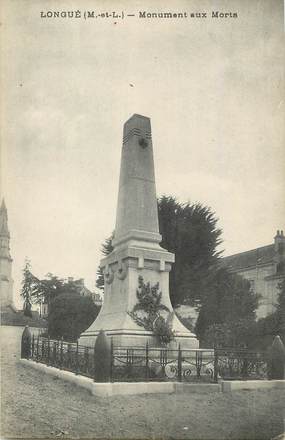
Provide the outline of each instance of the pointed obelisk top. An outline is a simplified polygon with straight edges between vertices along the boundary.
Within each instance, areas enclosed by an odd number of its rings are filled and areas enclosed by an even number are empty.
[[[8,227],[8,219],[7,210],[4,198],[3,197],[0,209],[0,235],[6,237],[10,238],[10,235]]]
[[[1,210],[5,211],[3,210],[7,211],[7,210],[4,197],[3,196],[1,205],[0,210],[3,211]]]
[[[132,240],[148,246],[152,243],[155,248],[161,240],[159,232],[154,167],[150,118],[135,113],[124,125],[122,154],[121,159],[121,164],[115,235],[113,242],[114,246]]]

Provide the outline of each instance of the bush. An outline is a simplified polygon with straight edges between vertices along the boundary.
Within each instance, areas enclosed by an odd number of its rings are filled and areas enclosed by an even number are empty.
[[[50,306],[50,310],[48,318],[48,330],[50,338],[58,339],[62,338],[67,341],[73,342],[77,340],[84,331],[90,326],[97,316],[100,308],[96,306],[90,297],[83,297],[76,293],[72,292],[70,293],[62,293],[51,301]]]
[[[227,321],[223,323],[217,324],[213,324],[207,328],[203,340],[204,346],[211,347],[228,347],[245,348],[254,349],[255,347],[256,334],[257,330],[256,327],[256,323],[250,319],[238,319],[238,320],[230,322]]]
[[[161,316],[159,316],[155,321],[153,327],[153,329],[154,335],[158,337],[160,344],[165,345],[169,344],[174,338],[174,335],[172,330],[168,322]]]
[[[255,313],[258,303],[258,296],[251,291],[249,282],[238,275],[230,273],[227,269],[221,268],[212,271],[211,278],[211,283],[207,294],[204,298],[195,327],[195,332],[202,345],[206,346],[210,343],[215,342],[214,339],[219,340],[228,339],[222,344],[239,345],[253,345],[254,343],[256,321],[255,320]],[[210,335],[214,331],[214,338]]]

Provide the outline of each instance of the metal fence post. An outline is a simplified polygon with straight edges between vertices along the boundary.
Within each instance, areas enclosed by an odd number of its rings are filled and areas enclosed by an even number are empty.
[[[57,342],[55,341],[53,341],[53,348],[52,365],[55,366],[56,366],[56,358]]]
[[[35,338],[33,333],[32,340],[32,347],[31,354],[31,358],[34,359],[34,354],[35,342]]]
[[[203,362],[203,350],[202,352],[198,351],[196,351],[196,364],[197,378],[200,378],[201,376],[201,370]]]
[[[179,343],[178,350],[178,357],[177,362],[178,360],[178,381],[181,382],[182,380],[182,353],[180,344]]]
[[[85,371],[86,375],[88,375],[89,365],[89,348],[87,347],[85,347],[85,353],[84,351],[85,361]]]
[[[47,365],[51,364],[50,363],[50,338],[48,335],[48,341],[47,356],[48,354]]]
[[[111,356],[110,365],[110,382],[113,382],[114,366],[114,352],[113,337],[111,337],[110,352],[110,358]]]
[[[67,348],[67,369],[70,369],[71,365],[71,355],[72,357],[71,350],[71,345],[72,344],[68,343]]]
[[[63,337],[61,338],[60,353],[60,369],[64,368],[63,367]]]
[[[93,354],[92,358],[93,366],[93,379],[95,383],[96,381],[96,374],[97,374],[95,366],[96,364],[95,355],[96,357],[96,349],[95,351],[96,340],[93,347]]]
[[[146,342],[145,353],[145,370],[146,368],[145,373],[145,377],[148,382],[149,378],[149,350],[148,341]]]
[[[41,346],[41,361],[45,360],[44,359],[44,340],[42,337],[41,343],[42,341]]]
[[[242,373],[243,378],[246,378],[248,375],[248,362],[247,355],[246,352],[243,358]]]
[[[39,358],[39,334],[37,337],[37,349],[36,358],[36,362],[38,362]]]
[[[218,352],[216,347],[214,347],[214,382],[217,383],[218,381]]]
[[[78,341],[77,339],[76,346],[76,360],[75,358],[76,365],[76,370],[75,374],[78,375],[79,373],[79,346]]]
[[[56,357],[56,364],[57,368],[60,368],[60,341],[61,340],[57,339]]]

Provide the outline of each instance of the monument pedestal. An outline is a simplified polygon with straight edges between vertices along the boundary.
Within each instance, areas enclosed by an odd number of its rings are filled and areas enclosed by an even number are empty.
[[[169,296],[169,274],[174,258],[174,254],[168,252],[159,246],[161,239],[158,227],[158,219],[150,119],[139,115],[134,115],[125,123],[123,142],[115,235],[112,243],[114,247],[114,251],[100,262],[104,273],[104,303],[98,316],[89,329],[82,334],[79,341],[81,345],[93,346],[100,330],[104,330],[108,336],[113,338],[114,346],[145,346],[148,341],[149,346],[160,347],[160,342],[154,333],[139,325],[131,314],[138,303],[137,291],[140,277],[152,287],[159,283],[159,290],[162,294],[159,302],[162,306],[158,315],[168,320],[169,324],[174,334],[174,340],[170,342],[168,348],[177,348],[179,343],[184,348],[197,348],[199,344],[196,336],[183,326],[173,311]]]
[[[172,316],[171,325],[175,338],[169,343],[169,348],[177,348],[180,342],[182,348],[198,348],[198,341],[193,333],[184,327],[173,311],[169,296],[169,272],[174,261],[174,254],[167,252],[157,245],[157,249],[151,249],[135,246],[129,246],[113,252],[101,261],[101,267],[103,268],[105,281],[104,302],[99,315],[91,326],[81,337],[79,343],[84,345],[93,346],[96,337],[102,328],[108,336],[113,338],[114,346],[145,346],[147,341],[150,346],[157,347],[161,344],[152,331],[147,331],[136,323],[130,314],[138,300],[136,293],[139,286],[139,275],[143,278],[144,282],[149,282],[151,286],[159,282],[159,289],[162,293],[161,304],[167,307]]]

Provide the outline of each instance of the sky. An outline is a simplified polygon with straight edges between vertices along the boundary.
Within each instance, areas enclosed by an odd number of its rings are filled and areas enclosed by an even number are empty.
[[[278,0],[224,1],[169,0],[165,1],[59,1],[3,0],[2,7],[3,49],[1,53],[1,82],[3,93],[1,117],[1,197],[5,196],[8,212],[13,262],[14,298],[16,304],[21,304],[19,293],[25,257],[30,258],[33,273],[41,278],[50,272],[62,277],[84,278],[88,287],[94,289],[101,244],[114,228],[116,212],[123,124],[135,112],[151,118],[157,193],[176,196],[180,201],[200,202],[210,207],[218,218],[218,225],[223,231],[221,249],[228,255],[272,243],[277,229],[285,229],[284,72],[284,25],[283,2]],[[143,19],[138,17],[139,11],[156,12],[187,12],[188,17],[183,19]],[[81,18],[41,18],[41,11],[73,11],[80,10]],[[103,18],[84,20],[83,15],[87,10],[97,13],[108,11],[124,12],[125,18]],[[238,18],[211,18],[212,11],[237,12]],[[190,12],[207,12],[207,18],[189,18]]]

